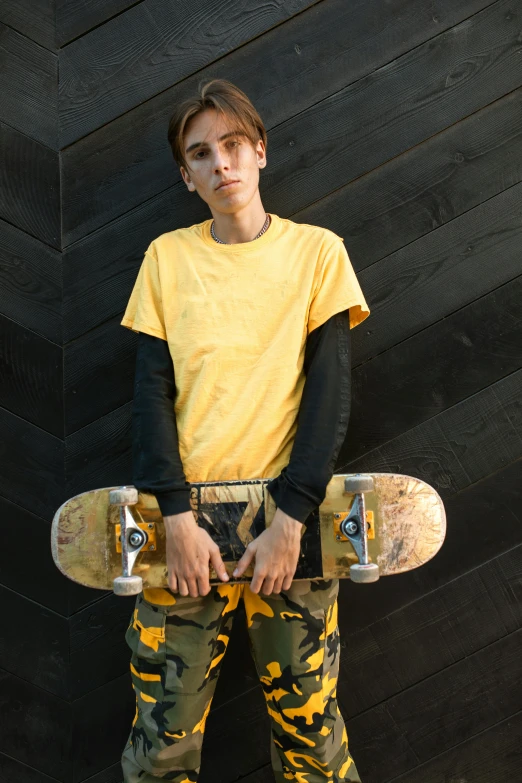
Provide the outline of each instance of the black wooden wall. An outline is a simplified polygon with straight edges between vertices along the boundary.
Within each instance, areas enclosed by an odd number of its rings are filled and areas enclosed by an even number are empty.
[[[257,105],[269,130],[268,163],[261,185],[265,208],[293,220],[323,225],[343,236],[373,314],[354,334],[353,405],[350,429],[337,470],[389,470],[420,476],[437,487],[447,504],[449,535],[441,553],[425,568],[369,586],[342,585],[340,616],[343,644],[339,698],[348,726],[352,750],[365,783],[515,783],[522,781],[522,544],[521,521],[522,392],[521,352],[522,236],[522,7],[519,0],[319,0],[224,0],[103,0],[1,0],[0,5],[0,532],[0,779],[2,783],[120,783],[119,756],[134,710],[123,637],[133,602],[68,584],[51,564],[48,529],[56,507],[68,496],[97,486],[130,481],[130,408],[136,337],[118,325],[146,246],[157,234],[208,218],[207,207],[183,186],[165,140],[171,108],[205,77],[222,76],[240,85]],[[270,782],[266,710],[238,623],[208,724],[202,783]]]

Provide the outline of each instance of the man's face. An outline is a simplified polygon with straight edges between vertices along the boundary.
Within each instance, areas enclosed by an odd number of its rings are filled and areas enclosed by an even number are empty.
[[[260,139],[254,149],[248,138],[242,134],[231,120],[211,108],[191,118],[186,128],[184,142],[184,152],[187,166],[180,167],[181,174],[190,191],[196,191],[214,212],[235,213],[247,206],[258,191],[259,179],[259,170],[267,164],[264,144]],[[223,181],[233,181],[231,185],[222,185]]]

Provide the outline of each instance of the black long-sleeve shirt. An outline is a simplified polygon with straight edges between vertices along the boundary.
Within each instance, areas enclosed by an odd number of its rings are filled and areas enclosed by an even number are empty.
[[[351,398],[351,343],[348,310],[336,314],[309,334],[306,341],[304,363],[305,383],[298,413],[296,434],[288,465],[267,486],[278,508],[304,524],[309,515],[324,499],[327,485],[332,476],[338,454],[347,431]],[[132,421],[133,437],[133,483],[140,490],[155,494],[163,517],[190,510],[190,485],[186,480],[180,455],[174,407],[175,391],[175,371],[167,341],[140,332],[137,351]]]

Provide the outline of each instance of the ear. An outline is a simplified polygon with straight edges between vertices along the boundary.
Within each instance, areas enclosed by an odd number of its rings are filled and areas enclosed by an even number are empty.
[[[263,168],[267,165],[265,145],[261,139],[257,142],[256,149],[256,155],[259,168]]]
[[[184,182],[185,182],[189,191],[194,192],[196,189],[193,183],[187,170],[182,166],[180,168],[180,172]]]

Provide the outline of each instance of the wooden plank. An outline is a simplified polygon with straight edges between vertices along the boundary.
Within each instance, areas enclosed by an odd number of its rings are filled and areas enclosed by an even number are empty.
[[[4,123],[0,123],[0,217],[55,248],[59,248],[61,239],[59,162],[58,153]]]
[[[101,24],[135,4],[138,0],[91,0],[87,3],[82,0],[56,0],[56,38],[58,46],[63,47],[73,39],[85,34],[92,28]]]
[[[123,484],[128,483],[131,475],[131,454],[130,431],[131,402],[77,431],[66,439],[65,448],[66,485],[68,497],[97,487]]]
[[[392,583],[381,581],[372,585],[370,590],[360,591],[357,586],[346,582],[341,583],[341,594],[340,605],[349,608],[341,611],[350,633],[367,627],[404,606],[503,553],[520,543],[521,539],[522,513],[520,509],[520,488],[522,472],[522,460],[518,461],[458,493],[445,502],[447,517],[447,536],[442,548],[434,559],[418,570],[394,577]]]
[[[406,736],[419,761],[423,762],[479,733],[516,713],[522,702],[522,629],[502,639],[418,685],[396,696],[387,703],[388,712],[394,722]]]
[[[166,0],[145,0],[65,47],[60,53],[60,114],[62,125],[62,147],[94,130],[204,66],[312,5],[314,0],[301,0],[261,6],[254,0],[247,0],[234,9],[229,5],[214,7],[209,0],[192,0],[189,19],[186,8]]]
[[[130,674],[125,675],[73,702],[72,707],[73,738],[71,755],[73,768],[71,780],[76,783],[104,771],[118,762],[128,737],[135,712],[135,695],[131,685]]]
[[[0,635],[0,659],[3,669],[23,680],[62,698],[67,698],[69,689],[68,677],[64,675],[68,668],[69,650],[68,625],[66,619],[37,603],[4,587],[0,587],[0,602],[2,606],[3,623],[8,632]]]
[[[443,781],[482,783],[503,783],[520,780],[522,772],[522,763],[520,757],[520,736],[522,729],[522,711],[462,744],[437,756],[428,762],[393,780],[393,783],[426,783],[439,783]],[[382,783],[376,778],[369,778],[367,783]]]
[[[62,348],[0,314],[0,331],[2,335],[0,346],[0,375],[2,379],[0,386],[0,405],[6,409],[58,437],[63,437],[64,428],[63,411],[63,353]]]
[[[54,0],[7,0],[3,0],[0,6],[0,21],[19,31],[29,38],[52,51],[56,50],[55,39],[55,33]]]
[[[344,238],[355,270],[361,270],[455,218],[520,181],[521,176],[512,162],[522,156],[522,87],[480,109],[365,175],[352,181],[292,216],[295,221],[325,226]]]
[[[61,502],[66,499],[63,479],[64,447],[63,441],[0,407],[0,429],[2,433],[0,444],[0,495],[27,510],[49,521]]]
[[[0,779],[5,783],[59,783],[56,778],[52,778],[40,772],[36,769],[30,766],[23,764],[0,752]],[[119,780],[114,780],[114,783],[121,783],[121,775]]]
[[[518,370],[507,377],[395,438],[376,450],[376,463],[381,467],[383,458],[386,466],[382,469],[415,476],[436,487],[444,499],[522,456],[522,426],[518,400],[522,386],[522,370]],[[371,469],[374,451],[370,451],[364,457],[339,466],[336,472],[351,472]],[[474,450],[469,449],[468,442],[474,445]]]
[[[58,60],[57,56],[16,31],[0,22],[0,39],[2,43],[2,67],[0,71],[0,92],[2,99],[0,106],[0,120],[28,136],[54,150],[58,150],[58,119],[57,104]]]
[[[64,353],[64,400],[66,433],[70,434],[132,399],[134,378],[137,335],[120,325],[121,318],[117,317],[105,323],[66,346]],[[92,394],[92,388],[96,388],[96,395]]]
[[[386,442],[520,368],[520,346],[522,342],[522,317],[519,304],[522,299],[522,280],[521,276],[354,369],[352,373],[352,402],[349,427],[342,453],[342,461],[349,461]]]
[[[83,783],[122,783],[122,770],[121,763],[119,762],[94,775],[84,779]]]
[[[518,206],[522,193],[522,183],[512,187],[359,273],[358,278],[372,311],[366,328],[354,330],[353,359],[356,364],[365,361],[469,303],[520,275],[522,267],[519,250],[522,232],[522,220]]]
[[[520,86],[520,65],[516,45],[519,30],[516,16],[510,14],[510,0],[499,1],[447,31],[442,33],[286,122],[273,131],[270,140],[270,161],[277,174],[270,191],[270,204],[274,212],[295,212],[387,161]],[[480,62],[482,67],[462,70],[462,62]],[[485,57],[485,52],[503,51],[502,57]]]
[[[522,543],[516,547],[403,607],[358,632],[349,634],[349,612],[341,610],[340,617],[341,637],[347,640],[341,656],[341,671],[338,691],[344,714],[352,717],[440,672],[522,627],[522,610],[517,603],[520,599],[520,579],[522,572]],[[376,674],[377,684],[372,683]]]
[[[48,522],[0,496],[0,534],[2,542],[0,549],[0,583],[6,587],[63,615],[68,615],[68,605],[67,596],[70,583],[63,577],[54,564],[51,556],[50,541],[50,526]],[[24,542],[30,542],[24,553],[24,567],[20,569],[20,562],[12,553],[20,551],[22,530]]]
[[[61,309],[62,289],[62,275],[61,254],[57,251],[6,222],[0,220],[0,313],[54,342],[60,344],[62,340]]]
[[[124,636],[132,616],[136,597],[124,598],[110,594],[73,615],[69,620],[71,683],[69,698],[75,700],[129,671],[130,651],[125,641]]]
[[[173,107],[195,91],[200,81],[206,78],[226,78],[244,89],[258,109],[268,131],[316,103],[377,69],[442,31],[467,18],[488,4],[491,0],[466,0],[456,5],[447,0],[438,0],[436,18],[428,7],[410,0],[402,3],[399,16],[394,5],[372,0],[355,6],[340,0],[315,5],[186,79],[164,91],[80,140],[70,132],[65,140],[70,146],[63,151],[63,181],[67,243],[86,234],[181,181],[166,139],[166,131]],[[465,197],[474,199],[499,183],[490,170],[487,183],[482,180],[480,188],[469,187]],[[500,126],[495,144],[476,157],[479,169],[485,155],[491,159],[496,149],[504,150],[503,130]],[[441,190],[440,169],[453,155],[455,146],[451,146],[450,157],[438,161],[436,190]],[[453,173],[452,181],[460,178],[465,167],[459,166]],[[421,182],[420,178],[408,183],[408,193]],[[516,173],[512,167],[499,189]],[[465,136],[461,141],[464,155],[469,142]],[[358,204],[352,216],[359,215],[362,205]],[[490,128],[483,118],[485,135]],[[390,210],[389,198],[382,208]],[[427,213],[424,194],[424,224]],[[452,189],[458,189],[457,182],[451,181]],[[395,32],[390,38],[389,30],[392,25]],[[470,176],[469,160],[465,172]],[[510,143],[517,144],[512,133]],[[510,125],[508,116],[502,120]]]
[[[38,763],[38,768],[43,774],[61,781],[71,779],[71,709],[65,701],[3,670],[0,670],[0,707],[3,718],[0,736],[0,752],[11,758],[28,766]]]

